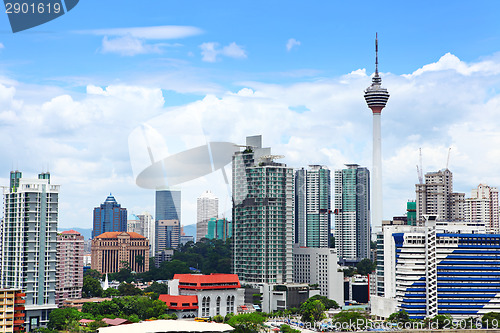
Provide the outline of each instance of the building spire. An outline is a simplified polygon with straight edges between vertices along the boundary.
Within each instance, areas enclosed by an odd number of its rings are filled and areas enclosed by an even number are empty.
[[[376,64],[375,75],[378,76],[378,33],[376,33],[375,48],[376,55],[375,64]]]

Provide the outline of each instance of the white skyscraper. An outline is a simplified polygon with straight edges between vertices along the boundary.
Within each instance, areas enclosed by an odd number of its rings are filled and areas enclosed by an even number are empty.
[[[142,214],[136,216],[139,218],[139,219],[142,226],[142,235],[148,239],[149,239],[150,252],[149,256],[154,256],[154,251],[156,242],[155,237],[155,222],[151,214],[147,212],[143,212]]]
[[[480,222],[484,223],[489,232],[498,234],[500,233],[499,218],[499,196],[498,189],[494,187],[490,187],[486,185],[480,184],[476,189],[472,189],[471,198],[465,200],[465,222]]]
[[[197,216],[196,237],[196,241],[198,241],[205,237],[206,237],[208,229],[208,221],[212,218],[218,218],[218,198],[214,194],[209,191],[205,191],[197,200]]]
[[[59,185],[50,184],[50,173],[39,174],[37,179],[24,179],[20,171],[13,171],[10,175],[10,186],[4,189],[4,216],[1,228],[2,240],[1,244],[2,254],[0,261],[0,288],[11,288],[22,289],[26,294],[26,301],[25,305],[27,329],[32,330],[38,326],[47,324],[49,311],[56,308],[57,227],[58,217],[58,201]]]

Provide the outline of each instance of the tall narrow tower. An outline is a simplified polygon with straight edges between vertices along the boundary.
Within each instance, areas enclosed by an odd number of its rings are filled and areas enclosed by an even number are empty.
[[[372,225],[377,226],[381,226],[382,222],[382,172],[381,149],[381,111],[386,106],[389,96],[387,89],[381,87],[382,80],[378,72],[378,38],[376,37],[375,45],[376,57],[375,65],[376,64],[375,74],[372,79],[372,83],[365,91],[364,97],[373,114],[373,158],[372,181],[372,203],[371,207],[372,211]]]

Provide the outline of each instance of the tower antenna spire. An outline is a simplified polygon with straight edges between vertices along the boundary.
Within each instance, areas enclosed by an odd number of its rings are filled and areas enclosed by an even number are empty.
[[[376,53],[376,57],[375,64],[376,64],[375,75],[378,75],[378,33],[376,33],[375,48]]]

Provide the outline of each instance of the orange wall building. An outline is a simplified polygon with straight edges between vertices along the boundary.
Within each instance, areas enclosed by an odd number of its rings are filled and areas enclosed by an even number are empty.
[[[149,270],[149,240],[140,234],[133,232],[105,232],[92,240],[91,251],[91,268],[96,270],[103,274],[108,273],[113,273],[117,272],[128,265],[131,270],[138,273],[144,272]]]
[[[25,331],[23,326],[25,321],[25,314],[24,309],[25,301],[23,298],[26,294],[17,289],[0,289],[0,332],[23,332]]]

